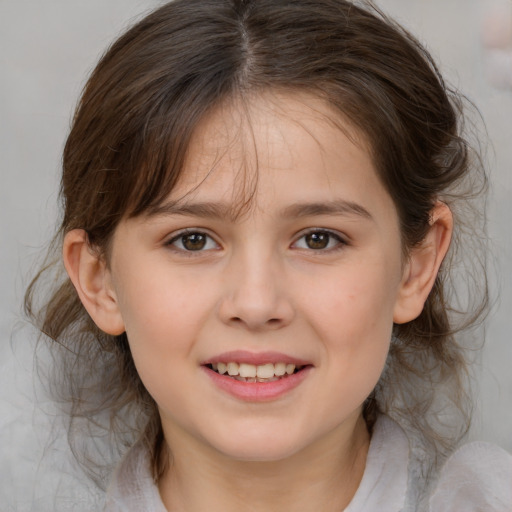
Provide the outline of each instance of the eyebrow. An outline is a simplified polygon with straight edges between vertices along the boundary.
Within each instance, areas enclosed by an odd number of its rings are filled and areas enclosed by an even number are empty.
[[[237,208],[230,204],[218,202],[199,202],[167,201],[167,202],[157,205],[146,214],[149,216],[171,216],[175,215],[190,216],[202,218],[228,219],[234,222],[238,216],[236,212]],[[355,202],[338,199],[336,200],[321,202],[307,202],[294,204],[287,207],[281,212],[281,216],[291,218],[299,218],[311,216],[354,216],[363,218],[369,220],[374,220],[369,211],[361,205]]]
[[[301,217],[327,215],[358,216],[369,220],[373,220],[373,218],[369,211],[361,205],[357,203],[340,199],[336,200],[323,202],[300,203],[287,207],[284,211],[284,216],[289,217]]]
[[[225,203],[215,202],[195,202],[173,201],[168,201],[150,209],[147,215],[150,216],[171,216],[175,215],[190,216],[204,218],[235,218],[233,206]]]

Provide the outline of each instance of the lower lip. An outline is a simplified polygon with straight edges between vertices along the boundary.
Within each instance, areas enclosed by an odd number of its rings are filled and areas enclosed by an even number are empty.
[[[252,402],[263,402],[275,400],[286,394],[298,386],[307,377],[313,366],[307,366],[296,373],[271,382],[246,382],[240,381],[225,375],[221,375],[207,367],[203,366],[203,368],[207,374],[220,389],[241,400]]]

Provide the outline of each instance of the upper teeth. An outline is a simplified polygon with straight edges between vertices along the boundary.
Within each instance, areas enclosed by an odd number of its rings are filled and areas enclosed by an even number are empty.
[[[257,365],[242,363],[230,362],[226,363],[221,362],[212,364],[212,368],[221,374],[227,373],[231,376],[237,376],[251,378],[271,378],[275,376],[282,376],[286,374],[290,375],[294,373],[296,367],[294,364],[278,363],[275,364],[269,363],[261,365]]]

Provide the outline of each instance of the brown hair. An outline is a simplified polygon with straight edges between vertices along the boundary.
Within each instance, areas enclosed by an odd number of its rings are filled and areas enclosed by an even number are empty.
[[[370,143],[376,169],[398,209],[405,252],[423,239],[428,229],[431,210],[438,199],[446,201],[457,214],[458,200],[485,188],[485,176],[477,159],[472,161],[468,144],[462,137],[462,103],[458,95],[447,88],[428,53],[415,39],[372,6],[361,7],[344,0],[175,0],[156,10],[121,36],[102,57],[83,91],[64,150],[61,195],[65,212],[55,246],[59,246],[63,234],[77,227],[86,230],[90,244],[104,254],[120,219],[148,211],[166,197],[179,177],[191,135],[205,114],[218,104],[260,90],[303,90],[321,97],[362,132]],[[464,355],[453,336],[458,327],[472,325],[487,305],[485,279],[468,295],[482,299],[465,305],[466,314],[462,325],[449,278],[456,253],[452,252],[452,260],[446,260],[420,317],[406,325],[396,325],[388,363],[379,385],[365,405],[365,415],[370,426],[379,412],[387,412],[408,428],[421,432],[437,454],[449,449],[467,428]],[[58,385],[71,401],[71,436],[81,419],[94,428],[104,426],[126,445],[142,433],[153,456],[155,479],[163,472],[162,435],[156,406],[139,379],[132,360],[126,335],[111,336],[99,331],[86,312],[69,280],[63,273],[53,293],[36,314],[33,298],[34,286],[41,281],[43,270],[27,290],[26,311],[37,318],[42,332],[58,343],[65,361]],[[462,414],[454,430],[447,434],[436,421],[437,405],[447,397]]]

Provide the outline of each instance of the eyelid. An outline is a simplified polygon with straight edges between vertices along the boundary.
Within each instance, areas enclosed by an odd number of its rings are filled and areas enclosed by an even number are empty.
[[[221,246],[217,240],[207,229],[201,228],[186,228],[179,230],[172,233],[165,239],[164,245],[181,254],[193,256],[203,252],[211,251],[213,249],[205,249],[194,251],[179,248],[174,245],[174,243],[184,236],[191,234],[200,234],[205,236],[214,242],[216,246],[215,250],[221,248]]]
[[[303,230],[296,235],[295,240],[291,245],[292,249],[296,245],[299,240],[310,234],[317,233],[325,233],[336,239],[339,243],[334,247],[324,249],[320,249],[302,248],[297,247],[297,249],[310,251],[318,253],[325,252],[329,252],[339,250],[348,245],[349,245],[348,237],[339,231],[327,228],[318,227],[314,227]]]

